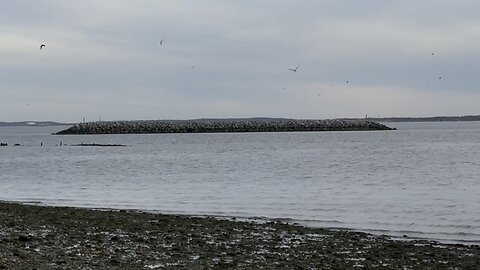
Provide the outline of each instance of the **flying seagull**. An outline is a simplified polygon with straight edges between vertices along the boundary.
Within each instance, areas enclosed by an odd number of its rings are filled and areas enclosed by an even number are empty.
[[[291,68],[287,69],[292,71],[295,72],[296,72],[299,67],[299,64],[295,69]]]
[[[46,45],[45,44],[41,44],[40,47],[41,51]]]
[[[158,43],[161,45],[163,45],[164,40],[162,40]]]

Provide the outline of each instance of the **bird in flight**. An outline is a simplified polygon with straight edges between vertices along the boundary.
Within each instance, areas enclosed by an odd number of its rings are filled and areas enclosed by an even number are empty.
[[[41,51],[46,45],[45,44],[41,44],[40,47]]]
[[[441,76],[437,78],[440,80],[443,78]]]
[[[295,69],[291,68],[287,69],[292,71],[295,72],[296,72],[299,67],[299,64]]]
[[[158,43],[161,45],[163,45],[164,40],[162,40]]]

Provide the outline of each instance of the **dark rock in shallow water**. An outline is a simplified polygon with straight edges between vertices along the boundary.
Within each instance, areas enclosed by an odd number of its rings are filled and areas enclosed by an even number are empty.
[[[87,144],[84,143],[80,144],[76,144],[71,146],[82,146],[99,147],[122,147],[127,145],[119,144],[95,144],[97,143]]]
[[[306,120],[284,119],[257,119],[220,119],[210,120],[206,119],[169,121],[165,120],[139,121],[121,121],[80,123],[55,134],[61,135],[68,134],[134,134],[157,133],[210,133],[233,132],[290,132],[313,131],[357,131],[380,130],[393,130],[382,124],[366,120]]]

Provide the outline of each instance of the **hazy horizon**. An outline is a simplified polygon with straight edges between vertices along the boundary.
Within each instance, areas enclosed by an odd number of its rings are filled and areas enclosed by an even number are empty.
[[[0,121],[52,121],[73,123],[88,120],[136,120],[269,117],[309,119],[379,117],[414,117],[479,115],[480,53],[478,46],[480,39],[480,19],[476,13],[480,3],[464,0],[454,2],[441,0],[403,1],[327,1],[309,0],[297,2],[283,0],[245,1],[194,0],[166,1],[139,0],[104,1],[5,0],[0,3]],[[296,72],[289,70],[299,66]]]

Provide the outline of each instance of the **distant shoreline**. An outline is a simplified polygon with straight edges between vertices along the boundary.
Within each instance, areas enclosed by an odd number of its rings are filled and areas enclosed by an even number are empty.
[[[52,126],[73,125],[75,124],[69,123],[65,123],[50,121],[20,121],[18,122],[0,122],[0,127],[27,127],[46,126]]]
[[[377,117],[371,117],[365,118],[372,121],[381,122],[446,122],[469,121],[480,121],[480,115],[468,115],[466,116],[444,116],[422,117],[387,117],[383,118]],[[354,118],[343,118],[346,119],[356,119]]]
[[[367,120],[377,122],[445,122],[468,121],[480,121],[480,115],[466,115],[464,116],[443,116],[421,117],[379,117],[357,118],[337,118],[331,120]],[[208,121],[230,121],[247,120],[274,121],[293,120],[288,118],[279,118],[257,117],[252,118],[207,118],[187,120],[146,120],[112,121],[111,122],[155,121],[169,121],[173,122],[192,121],[199,121],[203,122]],[[7,126],[54,126],[69,125],[73,126],[79,123],[69,123],[50,121],[18,121],[14,122],[0,121],[0,127]],[[302,119],[306,121],[308,119]]]

